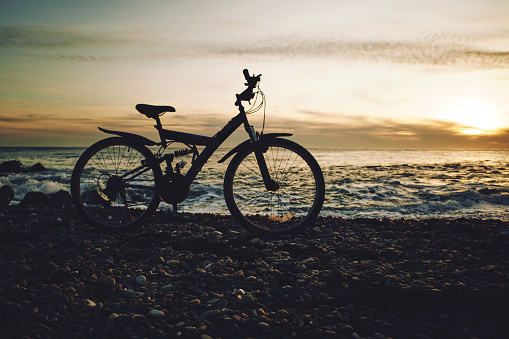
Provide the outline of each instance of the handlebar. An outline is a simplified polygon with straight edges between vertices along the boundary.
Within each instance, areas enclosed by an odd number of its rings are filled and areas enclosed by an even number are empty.
[[[260,80],[261,74],[257,76],[250,76],[248,70],[244,68],[243,73],[247,83],[244,84],[249,87],[240,94],[236,94],[237,99],[235,103],[236,107],[237,106],[241,105],[241,101],[250,101],[254,96],[253,90],[257,85]]]

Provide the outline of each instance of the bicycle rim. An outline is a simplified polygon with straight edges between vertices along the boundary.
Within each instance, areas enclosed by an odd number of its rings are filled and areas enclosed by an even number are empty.
[[[73,173],[72,187],[75,203],[82,215],[94,226],[107,229],[128,229],[138,226],[156,209],[159,202],[159,198],[156,192],[156,180],[161,170],[157,167],[152,168],[146,166],[147,161],[152,159],[153,155],[145,146],[135,145],[120,139],[113,138],[104,140],[90,147],[82,156],[78,162]]]
[[[268,236],[273,235],[292,233],[300,230],[314,222],[322,206],[324,197],[324,188],[323,175],[316,161],[309,152],[296,143],[286,140],[278,139],[268,143],[264,155],[271,177],[280,187],[275,191],[268,191],[265,187],[253,149],[241,154],[237,154],[236,159],[232,160],[225,183],[225,195],[230,212],[245,228]]]

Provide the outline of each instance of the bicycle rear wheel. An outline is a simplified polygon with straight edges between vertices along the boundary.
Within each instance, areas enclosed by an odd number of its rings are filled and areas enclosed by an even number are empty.
[[[237,153],[230,163],[225,174],[224,189],[226,203],[232,215],[245,229],[266,236],[278,236],[298,232],[315,222],[323,204],[325,191],[323,174],[317,162],[309,152],[297,143],[284,139],[275,138],[265,143],[264,155],[271,178],[278,184],[279,188],[274,191],[267,190],[260,172],[254,149],[250,148]]]
[[[129,230],[139,226],[155,211],[160,201],[156,187],[162,176],[160,168],[150,150],[145,146],[133,143],[122,138],[114,137],[99,141],[87,149],[79,159],[74,168],[71,180],[71,191],[74,203],[81,216],[92,226],[108,230]]]

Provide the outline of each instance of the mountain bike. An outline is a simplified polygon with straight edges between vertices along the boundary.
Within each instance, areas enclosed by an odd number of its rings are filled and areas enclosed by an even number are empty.
[[[247,88],[236,96],[235,104],[240,112],[212,137],[164,129],[160,118],[163,114],[176,111],[174,107],[143,104],[135,105],[138,112],[155,121],[160,141],[154,141],[136,134],[99,128],[103,132],[114,136],[99,141],[85,150],[75,165],[71,180],[71,191],[74,203],[79,213],[90,225],[106,230],[130,230],[143,224],[157,209],[161,201],[171,205],[174,214],[178,212],[178,205],[186,199],[194,180],[204,165],[225,140],[242,125],[250,138],[228,151],[218,162],[223,163],[232,156],[225,173],[223,188],[225,202],[234,220],[247,230],[266,236],[275,236],[299,232],[315,222],[324,202],[325,188],[323,175],[319,165],[310,152],[298,144],[285,138],[293,134],[286,133],[258,133],[248,120],[248,114],[255,112],[265,105],[265,97],[259,86],[261,75],[251,75],[245,68],[244,73]],[[183,170],[187,163],[177,159],[190,156],[192,163],[185,174]],[[186,147],[169,153],[168,146],[175,143]],[[246,112],[242,102],[247,101],[251,105],[251,99],[256,99]],[[159,150],[153,153],[148,147]]]

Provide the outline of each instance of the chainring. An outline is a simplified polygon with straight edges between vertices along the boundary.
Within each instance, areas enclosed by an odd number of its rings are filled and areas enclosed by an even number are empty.
[[[190,187],[184,184],[184,175],[180,174],[173,173],[171,178],[165,177],[163,180],[163,188],[160,196],[163,201],[169,204],[177,204],[181,203],[186,200],[188,196],[190,191]]]

